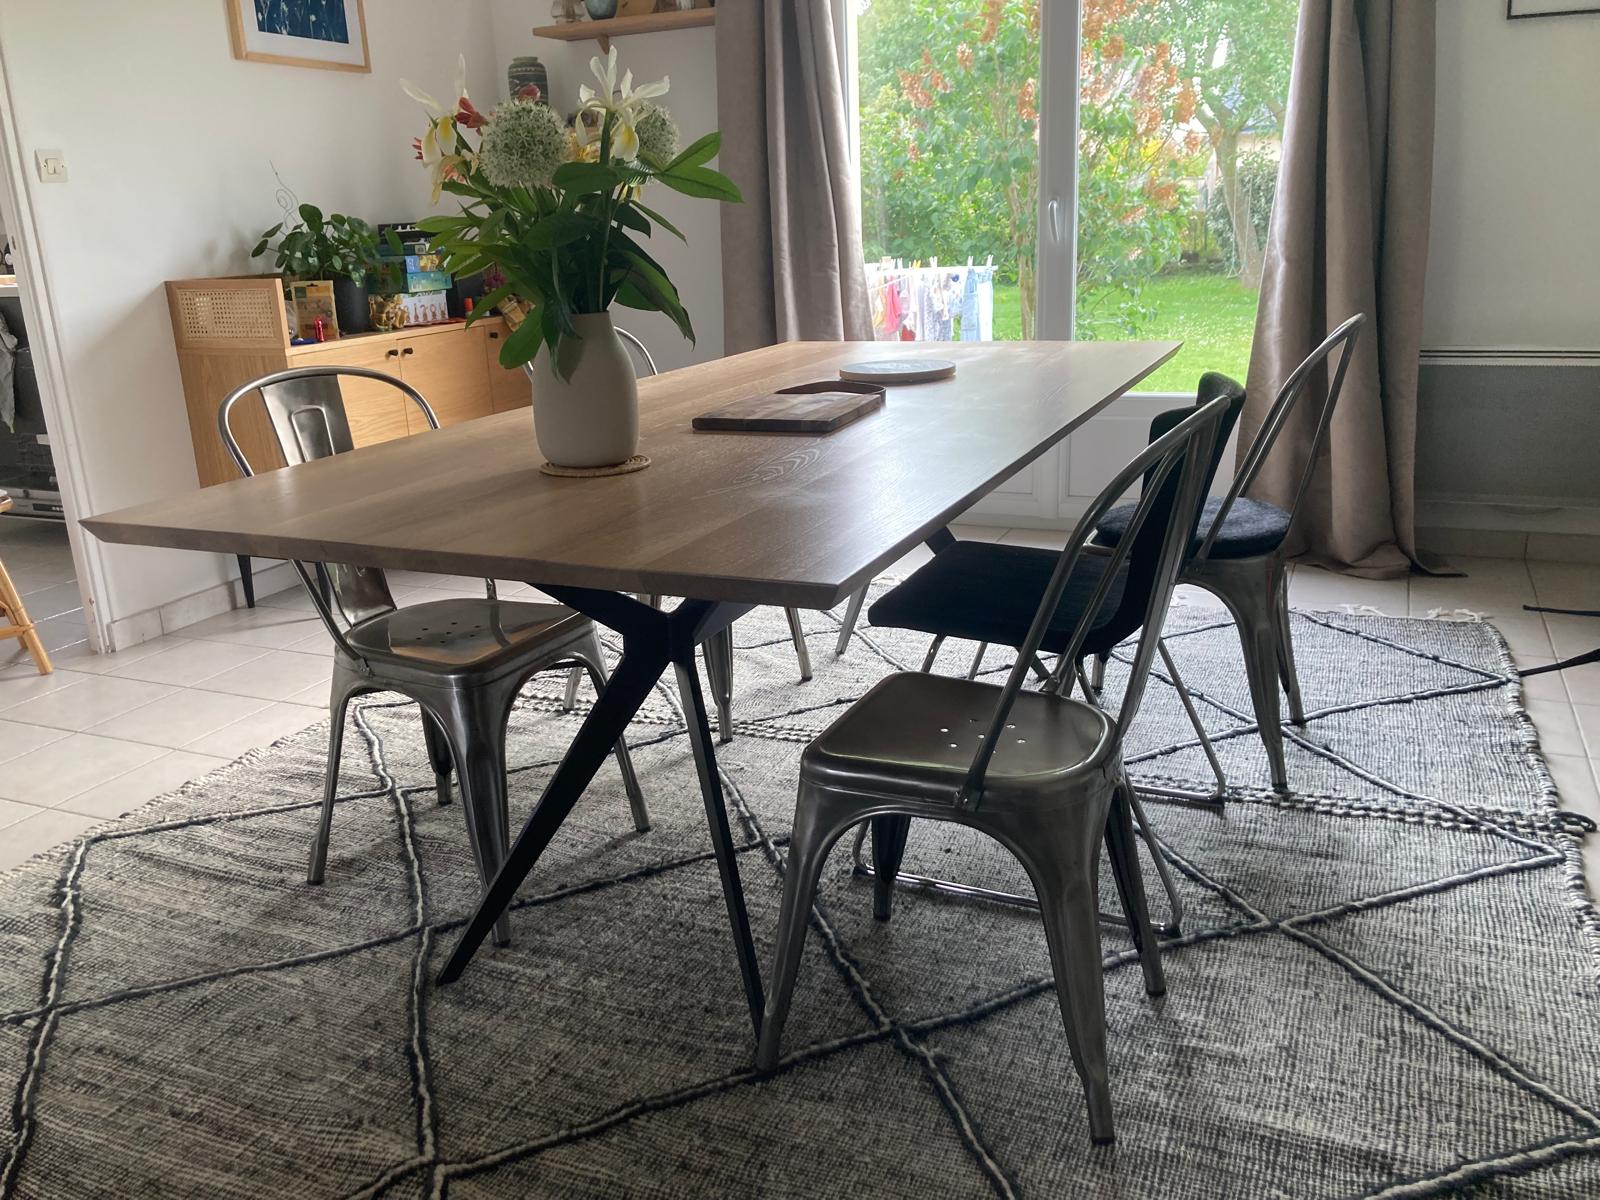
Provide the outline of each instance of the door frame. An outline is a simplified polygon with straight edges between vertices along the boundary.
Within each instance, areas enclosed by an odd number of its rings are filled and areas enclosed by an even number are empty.
[[[105,547],[96,540],[85,536],[78,520],[95,509],[83,464],[82,442],[71,404],[57,311],[52,298],[47,264],[41,246],[26,156],[17,127],[5,38],[0,35],[0,217],[12,246],[17,280],[44,413],[50,449],[60,489],[76,578],[81,594],[90,644],[97,653],[108,646],[107,606],[100,601],[106,593]]]

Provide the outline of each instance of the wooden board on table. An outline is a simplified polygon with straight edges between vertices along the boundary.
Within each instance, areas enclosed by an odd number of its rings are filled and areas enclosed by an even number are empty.
[[[706,432],[743,432],[817,434],[831,433],[883,407],[886,396],[882,388],[834,383],[816,385],[816,390],[791,389],[743,398],[693,418],[692,428]]]

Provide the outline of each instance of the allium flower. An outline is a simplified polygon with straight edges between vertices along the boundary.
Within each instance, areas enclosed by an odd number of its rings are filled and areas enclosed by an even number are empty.
[[[642,105],[635,125],[641,157],[664,164],[677,156],[680,144],[679,128],[671,113],[663,107],[649,102]]]
[[[502,187],[532,187],[549,185],[554,172],[567,160],[567,133],[558,114],[548,106],[526,99],[515,99],[499,106],[484,126],[478,164],[491,184]]]

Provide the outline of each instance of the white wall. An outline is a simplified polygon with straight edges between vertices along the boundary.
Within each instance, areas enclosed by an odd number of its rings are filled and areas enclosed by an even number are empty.
[[[50,283],[61,335],[68,396],[61,398],[81,444],[88,512],[102,512],[196,487],[195,469],[164,293],[165,279],[262,270],[247,257],[258,232],[276,222],[274,165],[303,201],[376,220],[410,219],[427,211],[428,184],[408,145],[420,128],[420,110],[398,88],[403,76],[442,97],[449,89],[458,53],[467,53],[474,93],[493,94],[496,68],[487,0],[380,0],[366,5],[373,73],[360,74],[236,61],[231,54],[225,8],[218,0],[141,0],[135,4],[107,4],[97,0],[6,0],[0,7],[0,44],[22,152],[30,165],[37,147],[61,147],[69,163],[69,183],[28,186],[38,228],[36,254]],[[135,614],[217,584],[233,574],[231,558],[107,545],[103,548],[108,620]]]
[[[1424,344],[1428,347],[1534,347],[1600,349],[1600,89],[1600,15],[1508,21],[1504,0],[1448,0],[1438,6],[1438,94],[1434,189]]]
[[[719,204],[687,197],[658,186],[645,200],[685,233],[686,243],[659,231],[649,246],[678,288],[693,323],[697,339],[692,346],[663,316],[621,310],[617,321],[646,342],[663,371],[723,356],[723,336]],[[685,144],[718,127],[714,28],[704,28],[621,38],[614,42],[622,65],[632,70],[637,84],[668,77],[672,88],[662,102],[678,120]],[[577,108],[577,88],[592,81],[588,61],[600,52],[595,41],[564,43],[532,38],[531,27],[549,23],[549,0],[492,0],[496,71],[499,77],[497,97],[506,94],[505,70],[514,56],[535,54],[548,66],[553,104],[565,114]]]

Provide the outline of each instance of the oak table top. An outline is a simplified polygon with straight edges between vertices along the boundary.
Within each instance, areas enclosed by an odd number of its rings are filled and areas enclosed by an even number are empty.
[[[890,387],[885,408],[829,435],[694,432],[692,417],[744,396],[836,377],[841,363],[907,355],[899,343],[786,343],[640,380],[641,446],[653,463],[644,471],[611,478],[559,478],[543,475],[528,410],[512,411],[83,520],[90,532],[110,542],[520,580],[534,583],[807,608],[829,608],[1081,425],[1177,352],[1180,342],[1034,342],[940,344],[936,352],[959,363],[950,380]]]

